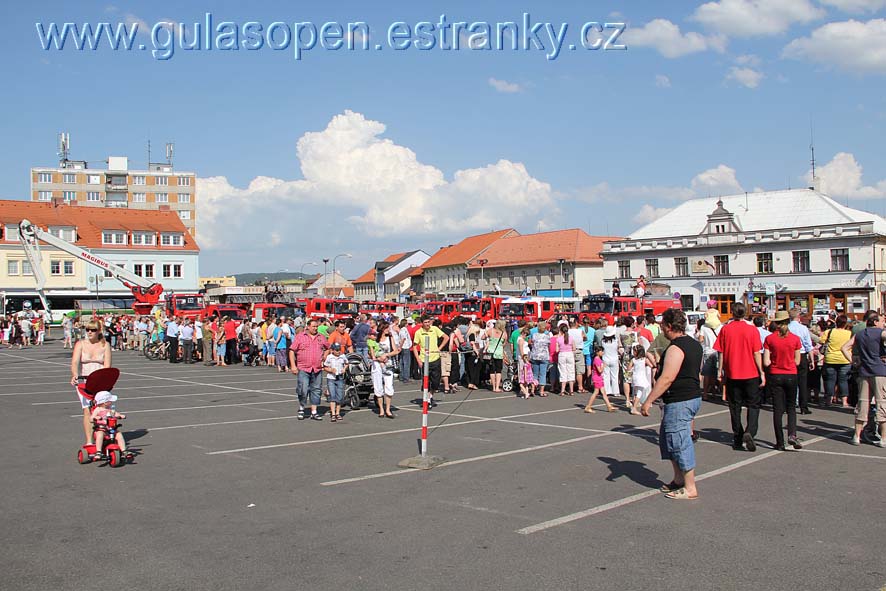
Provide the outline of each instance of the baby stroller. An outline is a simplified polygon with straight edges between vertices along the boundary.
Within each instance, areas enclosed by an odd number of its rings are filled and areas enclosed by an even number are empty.
[[[354,353],[347,354],[347,364],[345,368],[344,379],[345,390],[344,393],[344,402],[348,404],[351,409],[357,409],[361,407],[364,402],[374,395],[374,390],[370,368],[368,364],[361,355]]]
[[[258,366],[259,362],[259,354],[258,347],[251,341],[240,340],[238,348],[244,366]]]

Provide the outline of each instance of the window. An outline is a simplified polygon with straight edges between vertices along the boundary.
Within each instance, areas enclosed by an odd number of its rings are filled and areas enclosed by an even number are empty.
[[[10,241],[19,242],[19,229],[17,225],[6,225],[6,241]]]
[[[185,220],[190,220],[191,218],[191,212],[188,210],[182,210],[178,212],[180,219]]]
[[[136,185],[145,185],[146,183],[146,176],[137,175],[133,177],[133,184]]]
[[[840,249],[831,249],[831,271],[850,271],[849,262],[849,251],[845,248]]]
[[[182,234],[163,234],[161,237],[161,244],[164,246],[182,246]]]
[[[43,172],[45,173],[39,173],[38,176],[38,182],[41,183],[51,183],[52,181],[52,174],[47,172]]]
[[[163,272],[163,278],[182,278],[182,264],[164,264],[162,268]]]
[[[536,274],[535,272],[536,278],[536,283],[541,283],[541,279],[542,273],[541,269],[536,269]]]
[[[168,184],[168,177],[162,176],[158,177],[156,177],[156,184],[162,186],[167,186]]]
[[[687,257],[674,257],[675,269],[675,276],[680,277],[689,277],[689,266]]]
[[[70,260],[64,260],[63,263],[64,275],[69,276],[74,274],[74,261]]]
[[[67,202],[75,201],[76,199],[76,192],[72,191],[64,191],[63,194],[64,200]]]
[[[178,203],[186,204],[191,202],[191,198],[190,194],[185,193],[182,193],[178,194]]]
[[[511,270],[508,273],[509,283],[513,285],[514,283],[514,272],[515,271]]]
[[[27,260],[22,260],[21,263],[21,274],[26,276],[27,275],[32,275],[32,271],[30,262]]]
[[[659,277],[658,259],[645,259],[646,272],[646,276],[650,278],[655,278]]]
[[[619,279],[628,279],[631,277],[630,262],[631,261],[623,260],[618,262],[618,275]]]
[[[7,260],[7,275],[11,276],[15,276],[19,275],[19,260]]]
[[[152,264],[145,264],[144,267],[144,277],[147,278],[154,278],[154,265]]]
[[[729,262],[728,255],[715,255],[714,259],[715,275],[729,275]]]
[[[95,192],[89,191],[91,192],[87,192],[87,202],[97,202],[101,201],[101,193],[99,192]]]
[[[67,184],[72,184],[76,182],[76,175],[71,173],[67,173],[63,174],[63,182]]]
[[[168,194],[166,193],[157,193],[156,196],[156,202],[159,203],[168,203]]]
[[[555,280],[556,274],[556,269],[553,267],[549,267],[549,279],[552,284]]]
[[[809,251],[795,251],[792,253],[793,267],[793,273],[806,273],[810,272],[810,255]]]
[[[757,253],[757,274],[773,274],[773,253]]]
[[[38,199],[41,201],[51,201],[52,196],[52,192],[50,191],[39,191],[38,194]]]
[[[112,277],[112,273],[108,270],[104,270],[104,277],[106,278],[110,278]],[[125,269],[125,264],[118,263],[114,263],[116,266],[122,269]]]
[[[56,276],[61,275],[61,261],[57,260],[50,260],[50,274]]]
[[[133,193],[132,195],[132,199],[134,203],[145,203],[146,201],[146,194],[144,193]]]
[[[102,244],[125,245],[126,243],[126,236],[124,232],[120,231],[105,231],[102,235]]]
[[[76,239],[75,228],[55,227],[49,227],[49,233],[59,238],[73,243]]]
[[[179,177],[178,180],[178,186],[190,186],[191,184],[191,178],[189,177]]]
[[[132,235],[132,244],[142,246],[151,246],[155,245],[156,238],[154,234],[149,232],[134,232]]]
[[[91,175],[87,175],[87,183],[90,184],[101,184],[101,176],[97,174],[89,174]]]
[[[134,274],[138,276],[143,277],[143,265],[141,264],[134,264],[133,269]]]

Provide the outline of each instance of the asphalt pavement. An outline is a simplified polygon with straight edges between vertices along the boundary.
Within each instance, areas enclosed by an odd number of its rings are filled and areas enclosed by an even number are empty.
[[[39,349],[0,349],[0,422],[3,441],[0,529],[5,539],[0,557],[0,590],[79,590],[109,588],[157,590],[490,589],[881,590],[886,584],[882,508],[886,449],[847,445],[852,415],[839,409],[817,410],[799,420],[803,451],[774,452],[771,413],[763,411],[756,453],[732,451],[727,407],[705,402],[695,425],[703,436],[697,446],[700,499],[672,502],[655,491],[671,477],[669,465],[658,458],[657,417],[633,417],[626,412],[583,414],[586,395],[525,399],[484,391],[448,395],[431,414],[430,452],[446,460],[430,472],[398,468],[398,462],[417,453],[421,419],[418,383],[396,384],[397,419],[381,419],[368,409],[348,412],[343,423],[296,420],[295,377],[269,368],[221,368],[150,361],[135,352],[115,352],[113,365],[123,372],[115,389],[135,461],[120,468],[75,461],[82,434],[79,405],[69,383],[70,352],[54,341]]]

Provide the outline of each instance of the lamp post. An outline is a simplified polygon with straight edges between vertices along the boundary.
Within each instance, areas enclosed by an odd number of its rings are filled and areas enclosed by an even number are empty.
[[[328,278],[327,265],[330,259],[324,258],[322,260],[324,264],[323,285],[323,293],[321,293],[321,297],[326,297],[326,282]]]
[[[482,285],[484,281],[484,268],[487,263],[488,263],[488,259],[477,259],[477,264],[480,265],[481,271],[481,279],[480,277],[481,290],[480,295],[482,296],[483,292],[482,289]]]
[[[307,262],[302,264],[300,270],[300,274],[302,275],[303,285],[303,292],[305,291],[306,283],[305,279],[304,278],[304,271],[305,267],[310,265],[317,266],[317,262]]]
[[[100,284],[104,281],[105,277],[101,275],[93,275],[89,278],[89,282],[94,284],[95,288],[96,298],[96,308],[93,312],[93,318],[95,318],[96,313],[100,306],[99,301],[99,292]]]
[[[350,258],[353,256],[349,253],[343,253],[337,255],[332,259],[333,265],[333,297],[335,297],[335,291],[334,293],[335,284],[336,262],[337,258],[344,256],[345,257]]]
[[[560,267],[560,281],[561,285],[560,290],[560,296],[561,300],[564,296],[563,291],[563,285],[564,281],[563,274],[563,266],[566,261],[563,258],[559,259],[558,260]]]

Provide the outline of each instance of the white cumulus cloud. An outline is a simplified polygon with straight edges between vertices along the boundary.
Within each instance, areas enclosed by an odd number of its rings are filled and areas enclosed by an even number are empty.
[[[763,73],[748,67],[732,67],[726,77],[726,79],[734,81],[747,88],[753,89],[757,88],[764,77]]]
[[[521,91],[524,89],[518,84],[490,77],[487,83],[500,93],[516,93]]]
[[[646,185],[640,185],[621,187],[613,187],[607,182],[602,182],[575,192],[570,196],[574,199],[590,203],[615,202],[629,205],[636,202],[654,200],[679,201],[702,197],[742,193],[744,190],[736,177],[736,170],[721,163],[716,167],[700,172],[692,178],[688,186]]]
[[[693,192],[699,197],[735,194],[745,192],[736,177],[736,170],[723,164],[700,173],[693,178],[690,185]]]
[[[655,85],[660,88],[671,88],[671,81],[668,76],[659,74],[655,76]]]
[[[652,222],[660,218],[671,211],[673,208],[657,208],[649,204],[644,204],[640,209],[633,217],[632,219],[635,223],[644,225]]]
[[[865,185],[863,181],[863,168],[856,160],[852,153],[840,152],[827,164],[818,168],[815,173],[821,181],[821,188],[823,192],[834,197],[840,197],[862,199],[873,199],[886,197],[886,180],[882,180],[872,185]],[[807,183],[811,183],[811,172],[806,177]]]
[[[795,23],[806,24],[822,18],[826,15],[826,11],[815,5],[809,0],[719,0],[706,3],[698,7],[691,18],[709,29],[730,37],[743,38],[779,34],[787,30]]]
[[[822,4],[834,7],[844,12],[855,14],[869,13],[873,13],[886,7],[886,0],[819,0]]]
[[[783,57],[801,59],[850,71],[862,73],[886,74],[886,19],[873,19],[866,22],[853,20],[829,23],[814,30],[809,36],[796,39],[790,42],[783,51]]]
[[[656,19],[638,28],[628,28],[625,33],[625,43],[629,46],[651,47],[667,58],[672,59],[695,53],[711,50],[721,52],[725,50],[725,39],[721,36],[708,36],[695,32],[682,33],[678,25],[666,19]]]
[[[246,188],[232,186],[224,176],[198,179],[198,235],[201,246],[209,250],[227,248],[232,242],[232,224],[249,229],[244,236],[267,237],[259,243],[294,249],[305,243],[294,238],[301,233],[308,242],[313,234],[320,240],[328,240],[330,231],[339,240],[349,240],[356,251],[364,241],[392,237],[414,237],[443,234],[460,236],[537,221],[558,213],[550,185],[532,177],[523,164],[503,159],[487,166],[456,171],[450,181],[437,167],[420,162],[413,151],[384,138],[385,125],[355,112],[346,111],[332,119],[323,131],[305,133],[297,142],[296,153],[303,177],[297,181],[257,176]]]

